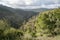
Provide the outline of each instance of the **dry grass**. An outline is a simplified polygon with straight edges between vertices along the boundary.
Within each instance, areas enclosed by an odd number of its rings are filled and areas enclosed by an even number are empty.
[[[54,37],[43,37],[31,38],[23,38],[26,40],[60,40],[60,36],[56,36]]]

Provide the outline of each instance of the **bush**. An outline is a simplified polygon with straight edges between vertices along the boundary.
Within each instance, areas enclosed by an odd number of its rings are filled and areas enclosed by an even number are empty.
[[[13,28],[8,24],[7,20],[0,20],[0,40],[22,40],[23,36],[23,32],[18,29]]]
[[[36,33],[37,31],[36,35],[41,35],[39,34],[44,35],[56,35],[60,34],[60,9],[56,9],[56,10],[49,11],[41,13],[37,19],[36,24],[35,22],[36,29]]]

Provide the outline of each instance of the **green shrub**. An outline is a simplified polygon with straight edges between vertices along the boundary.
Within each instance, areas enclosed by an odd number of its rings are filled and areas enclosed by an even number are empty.
[[[41,13],[37,19],[36,24],[35,22],[36,30],[36,35],[41,35],[39,34],[44,35],[56,35],[60,34],[60,9],[55,9],[57,10],[53,10]]]
[[[9,25],[7,20],[0,20],[0,40],[22,40],[23,36],[23,32],[21,30],[13,28]]]

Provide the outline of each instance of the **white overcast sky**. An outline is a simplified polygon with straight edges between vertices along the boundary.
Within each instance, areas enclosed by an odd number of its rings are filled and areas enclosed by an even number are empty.
[[[60,6],[60,0],[0,0],[0,4],[2,4],[10,7],[17,8],[28,9],[31,8],[29,9],[38,8],[55,8],[59,6]]]

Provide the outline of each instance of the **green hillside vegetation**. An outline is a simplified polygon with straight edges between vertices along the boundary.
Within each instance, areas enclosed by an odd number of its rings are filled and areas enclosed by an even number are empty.
[[[4,19],[3,21],[1,18],[0,23],[0,40],[22,40],[23,32],[21,30],[17,29],[11,27],[10,24],[8,24],[7,20]]]
[[[38,18],[35,24],[36,28],[36,32],[44,36],[44,33],[46,35],[50,35],[54,36],[55,35],[59,35],[60,33],[60,9],[56,9],[54,10],[53,10],[41,13],[38,17]]]
[[[50,37],[57,37],[56,39],[58,39],[58,37],[57,36],[60,35],[60,9],[54,9],[54,10],[46,11],[46,12],[39,13],[39,15],[34,16],[32,18],[29,19],[27,18],[29,21],[27,22],[25,21],[22,26],[20,26],[20,23],[22,23],[20,22],[20,15],[19,18],[17,17],[17,15],[13,13],[13,14],[10,14],[10,11],[9,12],[7,12],[8,10],[6,11],[4,10],[5,12],[0,11],[0,40],[49,40],[48,38]],[[19,26],[20,27],[18,30],[17,28],[14,28],[15,25],[17,27],[15,23],[17,23]],[[50,40],[55,40],[51,38]],[[9,22],[13,22],[13,24]],[[14,24],[14,26],[10,26]],[[40,37],[41,39],[39,39]],[[3,15],[3,14],[5,14]],[[11,19],[11,18],[13,18]],[[7,13],[7,14],[6,13]],[[9,13],[9,14],[8,13]],[[12,16],[12,17],[11,17]],[[18,18],[18,19],[17,19]],[[18,20],[19,20],[19,21]],[[18,22],[17,22],[18,21]],[[60,37],[60,36],[59,36]],[[46,38],[45,37],[46,37]],[[44,38],[45,38],[45,39]]]
[[[25,11],[21,9],[17,9],[11,8],[6,6],[0,5],[0,19],[5,19],[3,18],[7,19],[11,26],[15,28],[19,28],[25,20],[27,22],[29,18],[31,18],[33,16],[37,15],[39,13],[30,11]]]
[[[40,13],[40,14],[35,17],[35,16],[30,19],[27,23],[23,24],[22,28],[21,29],[25,32],[29,34],[34,37],[43,36],[50,36],[48,37],[60,35],[60,9],[55,9],[53,10],[52,10]]]

